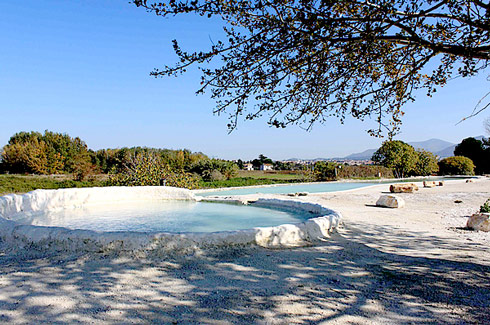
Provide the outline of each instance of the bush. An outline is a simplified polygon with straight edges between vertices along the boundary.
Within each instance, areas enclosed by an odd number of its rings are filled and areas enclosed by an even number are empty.
[[[324,181],[333,180],[337,179],[336,169],[339,165],[337,163],[321,161],[314,164],[313,176],[316,181]]]
[[[439,168],[439,175],[474,175],[474,170],[475,166],[472,160],[466,157],[460,156],[455,156],[451,157],[445,158],[438,162]]]
[[[197,174],[201,176],[203,180],[208,181],[220,180],[224,178],[228,180],[238,175],[238,166],[233,162],[215,159],[204,159],[197,162],[192,166],[190,171]],[[218,177],[215,179],[211,178],[213,177]]]
[[[110,185],[121,186],[158,186],[164,181],[167,186],[181,187],[191,189],[196,188],[198,184],[197,179],[192,176],[192,174],[179,170],[172,170],[168,164],[164,163],[161,157],[154,153],[146,151],[136,154],[129,159],[120,170],[113,170],[109,176],[109,181]]]
[[[490,213],[490,199],[488,199],[480,208],[480,213]]]
[[[416,176],[428,176],[438,172],[439,168],[436,156],[431,152],[422,149],[418,149],[417,152],[418,158],[414,169],[412,173]]]

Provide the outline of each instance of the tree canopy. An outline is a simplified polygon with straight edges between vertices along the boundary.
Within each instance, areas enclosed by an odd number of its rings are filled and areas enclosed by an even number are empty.
[[[385,141],[382,145],[373,155],[372,160],[379,163],[388,168],[392,168],[396,178],[402,178],[409,175],[416,167],[418,159],[418,154],[412,146],[402,141],[395,140],[393,141]]]
[[[343,121],[349,115],[359,119],[374,118],[379,126],[368,131],[373,135],[392,134],[397,131],[403,114],[402,107],[407,101],[414,101],[416,89],[425,89],[429,96],[454,76],[470,77],[488,68],[490,56],[490,6],[488,1],[382,0],[365,1],[297,0],[176,0],[164,1],[132,0],[136,4],[160,16],[169,16],[192,13],[208,17],[219,16],[224,22],[225,38],[215,43],[206,50],[188,53],[174,39],[174,49],[180,60],[176,65],[154,70],[153,76],[170,76],[185,72],[190,65],[197,64],[202,70],[202,86],[198,93],[209,89],[217,103],[215,113],[229,113],[229,128],[234,130],[240,118],[253,119],[263,115],[268,116],[269,124],[277,127],[298,124],[310,127],[316,122],[323,122],[331,115]],[[211,66],[205,66],[214,58],[219,60]]]
[[[459,144],[455,148],[454,152],[455,156],[462,156],[470,158],[473,162],[475,166],[475,173],[479,174],[490,173],[490,146],[483,141],[470,137],[465,139]]]

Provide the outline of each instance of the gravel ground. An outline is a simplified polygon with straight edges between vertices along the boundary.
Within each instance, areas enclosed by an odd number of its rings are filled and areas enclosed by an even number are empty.
[[[474,183],[448,182],[442,187],[421,190],[414,194],[401,194],[407,205],[401,209],[386,209],[375,207],[374,203],[387,186],[383,185],[348,192],[308,195],[304,200],[321,201],[344,214],[344,226],[328,240],[316,246],[284,250],[270,250],[254,247],[199,252],[191,256],[171,256],[136,258],[130,256],[70,255],[47,256],[33,251],[15,254],[0,249],[0,323],[209,323],[218,324],[241,323],[314,323],[351,324],[460,323],[487,323],[490,310],[490,234],[465,230],[466,219],[490,196],[490,180],[484,179]]]

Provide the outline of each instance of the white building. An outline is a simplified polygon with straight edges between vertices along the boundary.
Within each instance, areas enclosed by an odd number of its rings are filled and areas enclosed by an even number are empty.
[[[251,171],[249,170],[253,170],[253,164],[249,163],[247,163],[243,165],[243,169],[246,170]]]
[[[273,165],[271,164],[263,164],[260,166],[260,170],[265,171],[269,170],[273,170]]]

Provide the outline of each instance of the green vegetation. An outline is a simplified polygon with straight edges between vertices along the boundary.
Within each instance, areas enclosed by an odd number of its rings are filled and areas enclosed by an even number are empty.
[[[0,175],[0,196],[12,193],[24,193],[38,189],[57,189],[62,188],[85,187],[93,187],[108,186],[107,177],[103,176],[99,176],[87,181],[75,181],[71,179],[71,177],[63,175],[55,176],[29,175]]]
[[[237,175],[238,171],[238,167],[235,163],[228,161],[216,159],[202,159],[191,166],[190,171],[191,172],[198,175],[200,177],[205,181],[219,181],[224,179],[229,180]]]
[[[475,173],[478,174],[490,173],[490,139],[485,139],[481,141],[471,137],[464,139],[461,143],[457,145],[454,151],[455,156],[463,156],[467,157],[472,160],[475,166]]]
[[[314,180],[319,181],[325,181],[336,180],[337,178],[337,169],[339,166],[339,164],[333,162],[329,162],[321,161],[314,164],[313,175]]]
[[[44,134],[37,132],[21,132],[17,133],[11,137],[8,143],[2,150],[2,170],[12,173],[27,173],[47,175],[48,174],[58,174],[75,172],[77,180],[83,180],[90,172],[92,166],[89,152],[85,143],[78,137],[72,138],[66,134],[55,133],[46,130]]]
[[[396,140],[394,141],[385,141],[382,145],[373,155],[372,160],[388,168],[392,168],[394,173],[397,178],[402,178],[408,176],[428,176],[437,173],[438,169],[437,158],[433,153],[420,149],[416,151],[412,146],[401,141]]]
[[[490,199],[488,199],[480,208],[480,213],[490,213]]]
[[[471,159],[461,156],[454,156],[452,157],[445,158],[438,162],[440,175],[474,175],[474,169],[475,167]]]
[[[439,170],[437,158],[434,154],[428,151],[422,149],[418,149],[417,152],[418,157],[413,171],[412,173],[416,176],[429,176],[438,172]]]
[[[109,175],[109,184],[116,186],[158,186],[164,184],[168,186],[181,187],[192,189],[197,187],[197,182],[196,178],[182,170],[173,169],[156,153],[149,151],[143,151],[129,158],[121,169],[117,170]]]
[[[417,152],[415,150],[412,146],[401,141],[396,140],[394,141],[385,141],[382,145],[373,155],[372,160],[386,167],[393,169],[396,178],[401,178],[407,176],[415,169],[418,158]]]

